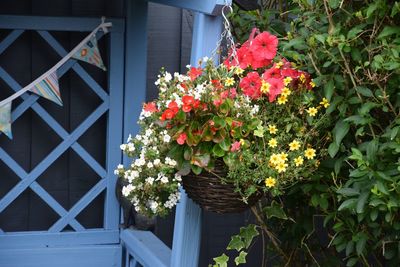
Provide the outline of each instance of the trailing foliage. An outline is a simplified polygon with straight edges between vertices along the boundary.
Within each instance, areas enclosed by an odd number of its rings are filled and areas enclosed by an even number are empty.
[[[354,266],[358,263],[364,266],[399,266],[400,260],[400,77],[400,2],[387,0],[363,1],[316,0],[296,0],[289,3],[290,7],[286,12],[280,13],[263,10],[249,12],[237,11],[231,18],[238,40],[246,39],[250,28],[256,26],[263,30],[269,30],[280,37],[282,55],[316,77],[315,82],[331,104],[327,110],[332,118],[331,139],[328,151],[330,157],[325,160],[311,182],[297,184],[285,198],[267,202],[257,213],[264,228],[279,239],[276,246],[271,246],[280,258],[273,261],[278,266],[297,266],[314,265],[338,266],[342,260],[346,266]],[[316,214],[323,217],[323,225],[330,239],[322,245],[315,234]]]

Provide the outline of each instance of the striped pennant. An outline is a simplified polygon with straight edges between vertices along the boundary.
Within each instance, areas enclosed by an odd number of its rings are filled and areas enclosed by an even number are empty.
[[[56,71],[52,72],[54,73],[49,74],[46,78],[39,82],[30,89],[29,90],[35,93],[56,103],[61,106],[63,105],[61,98],[59,87],[58,79]]]
[[[0,107],[0,132],[2,132],[6,135],[7,135],[9,139],[12,139],[11,124],[11,108],[12,102],[9,102]]]
[[[104,65],[98,48],[96,36],[94,35],[91,39],[78,50],[72,57],[73,58],[92,64],[100,68],[105,71],[106,71],[106,67]]]

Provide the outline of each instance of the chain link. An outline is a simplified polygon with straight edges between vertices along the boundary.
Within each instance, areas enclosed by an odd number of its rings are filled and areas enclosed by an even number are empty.
[[[224,38],[227,42],[226,46],[227,48],[228,56],[229,58],[233,58],[235,62],[238,62],[238,59],[236,51],[236,46],[231,30],[231,25],[227,16],[228,14],[232,14],[233,12],[232,4],[227,0],[225,0],[225,4],[222,8],[222,13],[224,29],[216,45],[216,47],[213,51],[212,54],[213,58],[217,53],[221,47],[224,40]]]

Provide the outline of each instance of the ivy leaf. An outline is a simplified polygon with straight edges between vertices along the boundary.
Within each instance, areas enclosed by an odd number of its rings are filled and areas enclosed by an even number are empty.
[[[227,247],[228,250],[237,250],[238,252],[242,249],[243,249],[245,245],[240,236],[238,235],[236,235],[231,237],[231,240]]]
[[[236,257],[235,260],[236,265],[242,264],[246,263],[246,257],[248,253],[247,253],[243,251],[241,251],[239,255],[239,256]]]
[[[265,207],[264,210],[264,211],[266,214],[268,219],[275,217],[280,219],[287,220],[288,218],[283,209],[276,201],[272,201],[271,205],[269,207]]]
[[[224,252],[221,256],[213,258],[213,259],[215,262],[217,267],[227,267],[227,265],[229,258]]]
[[[252,242],[253,238],[259,235],[259,233],[256,228],[256,225],[252,224],[251,224],[246,227],[241,227],[240,230],[240,236],[242,237],[245,244],[246,249],[249,247]]]

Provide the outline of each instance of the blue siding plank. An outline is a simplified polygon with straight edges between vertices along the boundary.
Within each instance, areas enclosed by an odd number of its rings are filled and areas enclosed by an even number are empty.
[[[56,248],[52,248],[8,249],[4,249],[0,250],[0,267],[55,267],[53,266],[62,267],[89,267],[93,266],[100,267],[121,267],[121,247],[118,245],[99,245],[97,246],[80,246]]]
[[[4,38],[0,44],[0,54],[2,54],[17,38],[25,31],[21,30],[14,30],[5,38]]]
[[[124,71],[124,35],[118,32],[110,32],[110,53],[112,56],[109,61],[110,62],[109,73],[110,77],[109,82],[110,106],[108,115],[107,136],[107,153],[106,164],[108,172],[107,177],[107,189],[105,199],[104,222],[104,229],[118,229],[119,225],[119,205],[115,195],[116,187],[117,177],[114,173],[114,169],[120,164],[122,159],[120,147],[123,135],[123,122],[122,118],[123,112],[123,105]]]
[[[198,205],[193,202],[186,194],[182,188],[181,190],[181,199],[177,206],[175,218],[171,267],[196,267],[198,264],[200,248],[201,226],[202,212]],[[191,65],[195,66],[200,58],[206,56],[210,57],[220,37],[221,31],[222,21],[221,17],[214,17],[200,13],[195,13],[194,21],[191,60]]]
[[[224,0],[170,0],[149,0],[149,1],[157,3],[176,7],[186,9],[192,10],[193,11],[211,15],[220,15],[221,10],[224,4]],[[227,0],[228,4],[232,0]]]
[[[0,15],[0,28],[7,29],[39,30],[60,31],[90,32],[100,24],[101,20],[98,18],[69,17],[49,17],[29,16],[7,15]],[[108,30],[111,32],[124,32],[124,21],[120,19],[106,19],[106,22],[112,22],[113,26]]]
[[[119,230],[89,229],[82,232],[76,232],[72,231],[68,232],[64,232],[50,233],[46,231],[16,232],[8,232],[0,235],[0,250],[5,249],[37,248],[54,247],[70,246],[104,244],[119,244]]]
[[[149,231],[145,231],[126,229],[121,232],[121,240],[126,248],[128,253],[132,255],[139,263],[145,267],[166,267],[170,266],[171,252],[170,248],[169,248],[152,233]]]

